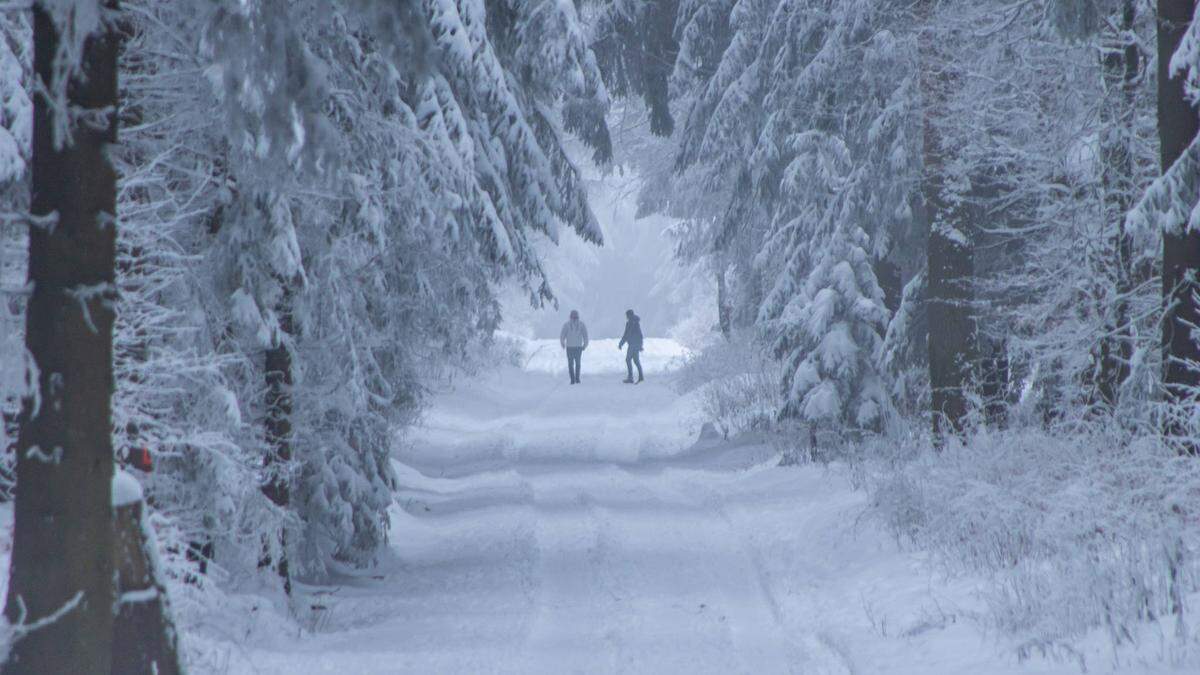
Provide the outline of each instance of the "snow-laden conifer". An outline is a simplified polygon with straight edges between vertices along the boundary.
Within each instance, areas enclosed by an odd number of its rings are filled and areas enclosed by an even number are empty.
[[[724,213],[713,219],[712,249],[751,252],[751,256],[727,256],[741,292],[736,302],[774,336],[785,370],[784,412],[807,420],[876,427],[887,405],[887,388],[877,360],[888,317],[874,267],[892,253],[896,240],[912,238],[914,180],[920,169],[915,97],[914,44],[905,34],[896,7],[864,2],[827,2],[814,9],[810,3],[745,1],[732,5],[726,22],[711,15],[715,8],[695,9],[682,32],[681,54],[704,54],[730,30],[727,46],[718,64],[701,70],[693,60],[676,65],[680,89],[690,86],[688,119],[681,133],[679,163],[702,166],[710,184],[723,186],[728,199]]]
[[[207,551],[229,573],[249,572],[264,560],[291,559],[293,571],[321,573],[332,563],[369,564],[385,541],[393,477],[388,457],[398,432],[415,420],[429,384],[499,325],[499,285],[515,279],[535,303],[553,297],[536,243],[557,239],[563,225],[592,242],[601,239],[576,170],[561,147],[562,128],[582,135],[602,159],[607,152],[607,95],[575,10],[567,3],[426,2],[404,7],[365,3],[274,2],[142,3],[130,0],[132,39],[125,55],[127,107],[122,190],[122,304],[118,334],[117,426],[121,453],[149,447],[157,467],[147,479],[154,502],[172,516],[180,550]]]

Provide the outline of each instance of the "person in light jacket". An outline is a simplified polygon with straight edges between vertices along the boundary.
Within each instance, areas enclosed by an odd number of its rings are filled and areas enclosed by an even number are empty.
[[[644,382],[643,372],[639,354],[643,347],[643,336],[640,326],[640,319],[631,308],[626,313],[627,321],[623,335],[618,345],[619,349],[628,344],[626,356],[627,378],[622,382],[632,384]],[[633,379],[633,365],[637,366],[638,376],[636,383]]]
[[[580,384],[581,355],[588,345],[589,341],[586,325],[579,318],[578,310],[571,310],[569,321],[564,324],[560,335],[560,344],[566,350],[568,362],[568,370],[571,384]]]

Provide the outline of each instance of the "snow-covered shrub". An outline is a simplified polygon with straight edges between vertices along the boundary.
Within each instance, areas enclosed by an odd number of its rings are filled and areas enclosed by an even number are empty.
[[[927,449],[910,458],[900,449],[867,471],[873,513],[901,540],[936,553],[949,569],[981,574],[988,579],[986,623],[1012,638],[1020,654],[1038,651],[1068,656],[1079,639],[1100,630],[1115,645],[1136,641],[1152,626],[1189,644],[1200,638],[1189,625],[1190,605],[1200,587],[1200,462],[1181,456],[1152,439],[1123,442],[1117,432],[1055,437],[1040,430],[1017,431],[997,435],[979,434],[936,453]]]
[[[700,351],[692,353],[684,362],[677,375],[676,386],[681,392],[700,390],[701,409],[706,418],[727,438],[749,431],[766,431],[775,429],[778,415],[780,376],[779,367],[753,333],[746,331],[735,333],[730,340],[721,340]]]
[[[471,360],[476,369],[494,367],[498,365],[519,367],[525,363],[525,345],[524,341],[508,333],[498,331],[480,345],[471,355]]]

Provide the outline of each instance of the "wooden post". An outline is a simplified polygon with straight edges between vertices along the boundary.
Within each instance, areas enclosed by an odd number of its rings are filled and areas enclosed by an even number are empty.
[[[111,673],[126,675],[180,675],[183,671],[179,660],[176,629],[172,622],[165,588],[161,581],[161,572],[158,568],[153,536],[144,519],[144,502],[136,479],[124,472],[118,472],[114,479],[115,538],[114,561],[117,583]]]

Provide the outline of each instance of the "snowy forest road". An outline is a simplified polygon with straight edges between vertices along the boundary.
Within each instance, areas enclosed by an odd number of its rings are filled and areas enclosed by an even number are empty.
[[[264,643],[232,659],[254,673],[798,673],[817,675],[884,673],[1011,673],[1062,672],[1019,666],[959,619],[961,594],[945,584],[935,589],[920,559],[901,553],[873,528],[854,526],[865,499],[828,470],[815,467],[779,469],[768,446],[695,440],[700,427],[696,400],[676,394],[661,376],[631,387],[610,374],[584,378],[584,385],[569,386],[565,376],[509,370],[467,382],[439,397],[418,434],[406,441],[395,462],[401,487],[392,516],[393,559],[366,576],[341,578],[332,588],[314,589],[328,608],[315,634],[283,644]]]
[[[710,509],[664,489],[660,483],[612,466],[576,472],[548,471],[532,478],[539,563],[536,568],[535,614],[525,646],[530,669],[552,672],[793,672],[788,663],[799,663],[772,608],[774,601],[757,585],[758,573],[730,525],[714,517]]]
[[[705,490],[691,494],[679,484],[677,471],[701,471],[704,464],[754,462],[769,459],[761,447],[721,458],[719,454],[678,456],[693,440],[688,407],[660,377],[632,387],[607,372],[575,387],[539,374],[511,372],[436,407],[406,458],[427,475],[452,475],[458,489],[447,492],[409,475],[408,510],[430,519],[463,517],[468,511],[489,511],[507,524],[522,549],[505,553],[492,565],[521,568],[522,598],[499,604],[520,607],[519,631],[496,644],[495,660],[482,668],[505,672],[589,673],[664,672],[781,673],[818,671],[798,669],[808,658],[788,638],[774,602],[741,538]],[[431,547],[444,550],[450,542]]]

